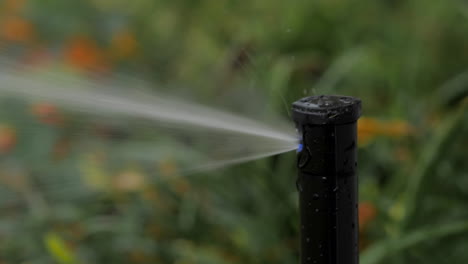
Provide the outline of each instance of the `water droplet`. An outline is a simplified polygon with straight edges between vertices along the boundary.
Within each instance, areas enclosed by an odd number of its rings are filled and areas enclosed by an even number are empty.
[[[320,243],[318,246],[319,249],[323,247],[324,246]]]
[[[311,257],[308,257],[307,260],[310,261],[311,259]]]
[[[337,192],[339,188],[338,187],[337,185],[333,190],[333,192]]]
[[[321,253],[320,256],[321,257],[325,256]]]
[[[315,193],[313,195],[313,200],[318,200],[319,198],[319,194]]]
[[[312,203],[309,202],[308,205],[311,206],[312,206]]]
[[[308,236],[306,239],[307,244],[308,243],[310,242],[310,238]]]
[[[317,213],[320,211],[317,207],[315,210],[316,214]]]
[[[328,180],[327,179],[327,177],[323,176],[322,179],[324,181]]]

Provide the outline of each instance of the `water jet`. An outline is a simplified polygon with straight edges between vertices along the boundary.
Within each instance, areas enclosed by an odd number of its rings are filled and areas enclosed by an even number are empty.
[[[358,184],[356,171],[357,167],[357,121],[361,112],[361,100],[347,96],[323,95],[303,98],[293,103],[292,107],[294,120],[301,140],[298,150],[298,159],[297,163],[298,171],[297,186],[299,193],[300,221],[300,263],[335,264],[358,264],[358,219],[357,208]]]

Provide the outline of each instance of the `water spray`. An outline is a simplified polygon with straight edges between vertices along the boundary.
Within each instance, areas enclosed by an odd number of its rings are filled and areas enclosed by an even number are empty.
[[[301,140],[298,149],[298,170],[297,187],[299,192],[301,236],[300,240],[300,263],[333,264],[358,264],[358,216],[357,212],[358,204],[358,184],[356,172],[357,164],[357,121],[361,112],[361,101],[356,98],[344,96],[312,96],[296,101],[292,106],[294,119]]]

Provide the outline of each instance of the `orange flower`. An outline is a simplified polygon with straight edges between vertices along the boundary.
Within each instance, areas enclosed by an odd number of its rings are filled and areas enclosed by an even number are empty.
[[[26,1],[24,0],[5,0],[3,4],[3,10],[7,12],[17,12],[23,9],[25,5]]]
[[[0,128],[0,154],[4,154],[11,151],[13,149],[17,142],[17,138],[16,133],[14,129],[8,126],[1,125]]]
[[[405,136],[411,134],[414,130],[412,126],[405,121],[381,121],[373,118],[369,118],[363,117],[358,120],[358,140],[360,144],[365,145],[378,136],[399,137]]]
[[[375,119],[367,118],[363,118],[365,117],[358,119],[358,141],[359,143],[364,145],[373,139],[374,139],[379,130],[379,123]]]
[[[121,59],[128,58],[136,54],[137,50],[138,43],[134,36],[131,32],[127,31],[120,31],[113,36],[111,40],[111,52],[112,56],[116,59]]]
[[[32,106],[32,114],[36,116],[39,120],[41,122],[45,124],[54,125],[59,125],[63,124],[63,117],[60,113],[55,105],[48,103],[38,103]]]
[[[108,64],[103,51],[98,47],[97,43],[87,37],[79,36],[70,40],[64,51],[65,62],[75,67],[80,69],[91,70],[97,70],[101,71],[108,68]]]
[[[358,213],[359,217],[359,232],[360,236],[359,243],[359,250],[361,251],[368,247],[368,246],[371,242],[368,238],[366,232],[365,232],[369,225],[375,218],[377,214],[377,211],[375,207],[372,203],[368,202],[361,202],[359,205]]]
[[[407,135],[412,133],[413,129],[411,125],[409,125],[406,121],[402,121],[398,120],[399,121],[394,121],[386,123],[383,128],[382,134],[385,135],[392,137],[399,137]]]
[[[375,207],[372,203],[368,202],[361,202],[359,205],[359,212],[358,210],[359,216],[359,229],[361,233],[375,218],[377,214],[376,208]]]
[[[13,42],[26,43],[32,40],[34,35],[34,28],[31,22],[23,18],[16,16],[10,16],[3,19],[0,23],[0,34],[3,39],[7,41]]]

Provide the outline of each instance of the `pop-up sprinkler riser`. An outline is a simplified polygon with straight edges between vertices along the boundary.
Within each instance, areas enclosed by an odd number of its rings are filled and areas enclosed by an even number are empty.
[[[300,243],[300,263],[333,264],[358,264],[358,183],[356,171],[357,167],[357,121],[361,112],[361,101],[356,98],[344,96],[311,96],[292,103],[293,115],[301,141],[298,150],[298,170],[297,187],[299,192],[300,206],[300,230],[301,234]]]

